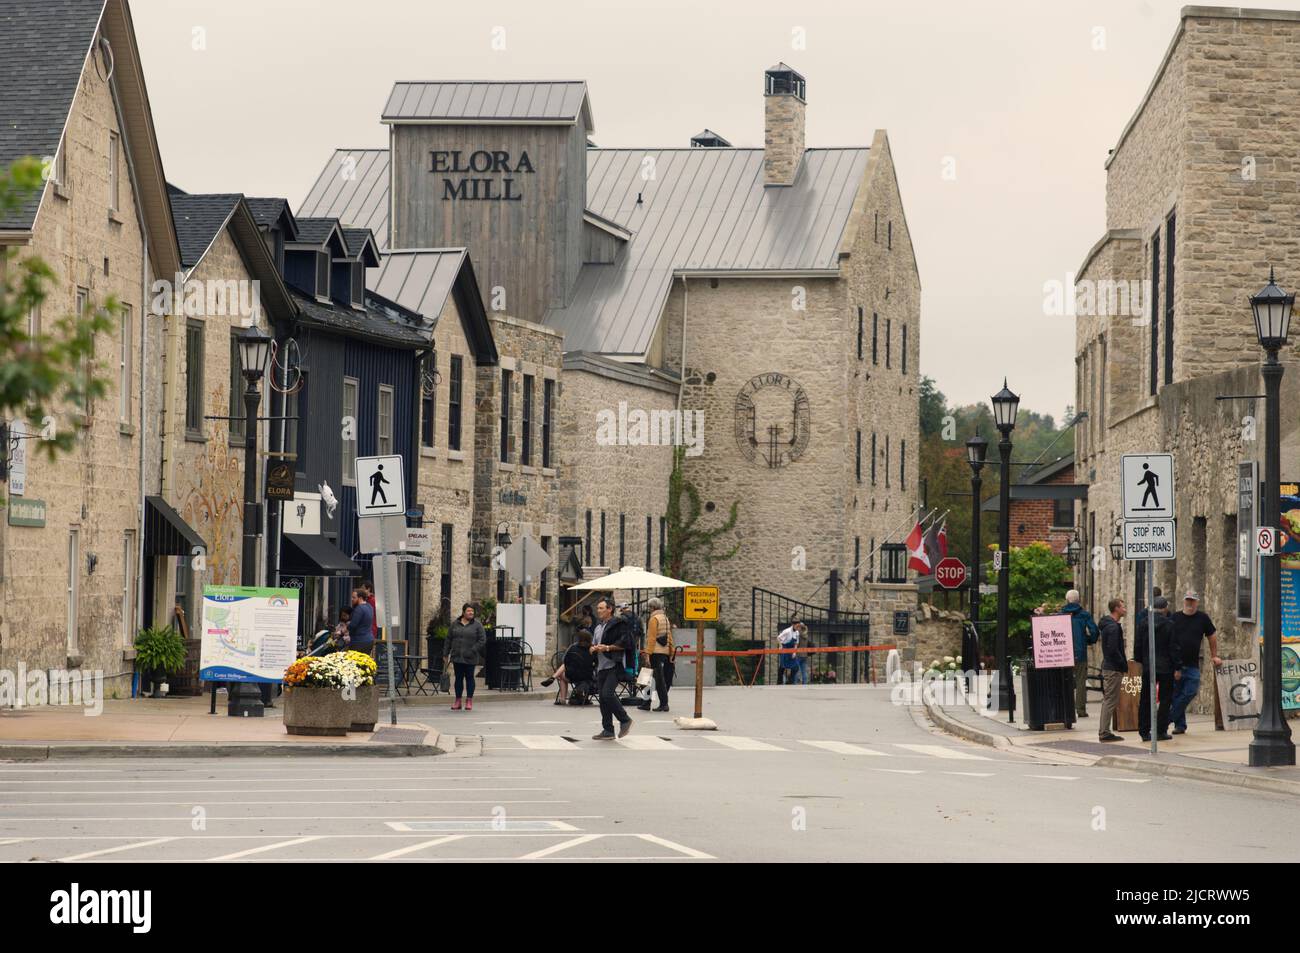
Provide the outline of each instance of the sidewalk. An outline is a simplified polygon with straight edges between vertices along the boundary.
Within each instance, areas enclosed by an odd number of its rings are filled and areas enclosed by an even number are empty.
[[[209,696],[162,699],[105,700],[101,714],[94,715],[81,706],[48,706],[0,710],[0,760],[40,760],[75,757],[215,757],[352,755],[357,756],[428,756],[446,753],[439,746],[439,732],[427,725],[404,722],[396,728],[386,725],[387,709],[381,699],[381,716],[375,732],[328,737],[289,735],[284,729],[281,707],[268,709],[264,718],[233,718],[226,714],[224,693],[218,695],[217,715],[209,714]]]
[[[1215,731],[1213,715],[1188,715],[1188,732],[1158,744],[1158,754],[1152,758],[1149,743],[1142,742],[1136,731],[1123,732],[1124,742],[1101,743],[1096,736],[1100,704],[1090,706],[1089,717],[1076,722],[1072,730],[1030,731],[1023,722],[1023,711],[1016,711],[1016,724],[1008,724],[1006,712],[994,716],[967,704],[940,704],[933,700],[924,700],[925,708],[932,721],[946,732],[978,743],[1040,757],[1091,766],[1116,768],[1154,775],[1194,779],[1255,790],[1300,796],[1300,767],[1256,768],[1248,766],[1248,747],[1253,737],[1252,731]]]

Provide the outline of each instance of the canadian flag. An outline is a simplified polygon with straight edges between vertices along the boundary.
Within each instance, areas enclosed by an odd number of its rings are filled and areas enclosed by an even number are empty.
[[[932,568],[925,547],[925,539],[920,522],[917,522],[905,542],[908,554],[908,567],[922,575],[930,575]]]

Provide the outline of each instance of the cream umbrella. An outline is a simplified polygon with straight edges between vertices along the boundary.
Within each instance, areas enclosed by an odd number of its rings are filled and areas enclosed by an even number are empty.
[[[568,587],[574,590],[630,590],[689,587],[694,584],[650,572],[641,567],[625,566],[616,572]]]

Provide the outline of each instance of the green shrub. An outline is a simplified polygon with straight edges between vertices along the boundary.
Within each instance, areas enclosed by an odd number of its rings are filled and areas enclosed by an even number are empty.
[[[160,670],[169,674],[180,672],[183,668],[186,658],[186,648],[183,640],[174,628],[169,626],[145,628],[138,633],[135,642],[137,668],[142,671],[152,673]]]

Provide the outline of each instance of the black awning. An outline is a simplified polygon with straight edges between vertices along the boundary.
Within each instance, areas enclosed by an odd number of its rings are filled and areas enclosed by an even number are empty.
[[[280,571],[281,575],[353,577],[361,575],[360,567],[324,537],[317,535],[283,534]]]
[[[195,547],[202,547],[206,552],[207,544],[161,496],[146,497],[145,528],[145,554],[150,556],[171,555],[190,555]]]

